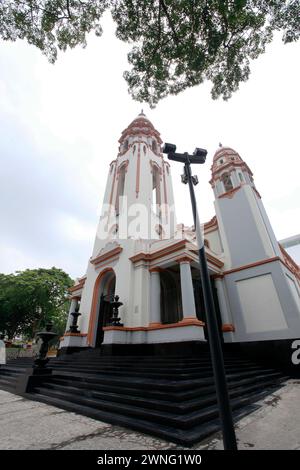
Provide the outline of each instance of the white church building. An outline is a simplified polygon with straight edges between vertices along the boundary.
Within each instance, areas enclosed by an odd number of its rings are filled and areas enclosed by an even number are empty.
[[[194,229],[177,222],[174,201],[170,164],[162,153],[160,134],[142,111],[121,134],[118,157],[110,163],[102,211],[92,253],[88,263],[86,274],[70,289],[71,305],[66,331],[60,342],[61,352],[71,352],[84,348],[101,348],[111,353],[138,348],[156,353],[190,347],[207,341],[206,325],[198,258],[198,250]],[[220,146],[213,157],[210,182],[215,196],[215,216],[202,226],[207,262],[213,290],[220,332],[225,343],[242,343],[287,340],[300,337],[300,268],[277,241],[249,167],[235,150]],[[112,321],[112,301],[117,294],[122,305],[118,309],[119,321]],[[72,314],[79,307],[78,332],[70,332]]]

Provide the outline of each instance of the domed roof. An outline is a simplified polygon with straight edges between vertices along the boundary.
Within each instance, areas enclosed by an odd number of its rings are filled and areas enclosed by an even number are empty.
[[[122,144],[127,137],[136,135],[140,136],[142,135],[151,136],[155,137],[158,143],[162,145],[162,141],[160,137],[160,133],[155,129],[153,125],[143,112],[143,110],[141,110],[140,114],[136,117],[126,129],[122,131],[122,134],[118,142]]]
[[[212,175],[213,179],[222,173],[225,169],[229,169],[233,167],[238,167],[243,168],[247,171],[252,175],[251,171],[247,165],[243,160],[239,154],[233,149],[229,147],[224,147],[220,145],[220,146],[215,153],[213,159],[212,168],[211,166]]]
[[[214,162],[222,156],[235,156],[242,160],[239,154],[233,149],[229,147],[224,147],[220,145],[220,146],[215,153],[213,158],[213,162]]]

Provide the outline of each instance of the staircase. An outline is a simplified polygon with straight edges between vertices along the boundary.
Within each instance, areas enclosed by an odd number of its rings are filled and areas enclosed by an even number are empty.
[[[19,377],[25,372],[26,368],[31,367],[33,363],[33,358],[18,358],[7,361],[9,362],[4,366],[0,364],[0,389],[3,390],[14,393],[16,387],[16,383]]]
[[[87,351],[51,359],[48,365],[54,370],[53,375],[47,378],[27,396],[33,399],[106,422],[153,435],[186,446],[190,446],[200,441],[220,428],[215,390],[209,353],[204,350],[199,357],[154,356],[100,356],[97,350]],[[258,400],[270,393],[286,379],[280,372],[256,364],[236,353],[225,351],[225,363],[232,408],[235,419],[258,408],[252,405]],[[16,379],[24,370],[26,361],[20,362],[16,360],[0,368],[0,387],[12,392]]]

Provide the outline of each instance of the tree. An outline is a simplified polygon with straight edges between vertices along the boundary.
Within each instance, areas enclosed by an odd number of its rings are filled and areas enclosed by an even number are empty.
[[[8,275],[0,274],[0,331],[5,331],[9,338],[13,338],[16,334],[21,334],[30,338],[33,338],[38,329],[43,328],[48,321],[53,321],[55,331],[60,334],[64,333],[65,324],[67,319],[68,297],[68,289],[73,283],[68,274],[57,268],[54,267],[50,269],[39,269],[27,270]]]
[[[55,62],[58,50],[65,50],[81,44],[85,48],[87,34],[94,31],[99,37],[102,33],[100,21],[104,12],[109,9],[117,25],[116,35],[121,40],[132,43],[133,47],[128,56],[132,69],[123,73],[131,94],[138,101],[147,101],[152,107],[161,99],[169,94],[177,94],[187,88],[202,83],[205,79],[212,80],[212,97],[228,99],[238,89],[240,82],[248,80],[250,72],[250,60],[254,59],[264,52],[266,46],[272,39],[275,31],[282,31],[284,44],[300,39],[300,25],[299,0],[84,0],[2,0],[0,7],[0,36],[5,40],[25,39],[43,51],[51,62]]]

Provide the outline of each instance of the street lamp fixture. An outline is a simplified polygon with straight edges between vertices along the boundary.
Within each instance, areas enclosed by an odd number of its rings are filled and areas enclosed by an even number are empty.
[[[191,168],[191,164],[202,164],[206,162],[207,150],[196,147],[192,155],[186,153],[176,153],[176,145],[168,143],[163,145],[163,153],[167,154],[169,160],[177,161],[184,164],[184,172],[181,176],[182,183],[189,184],[189,189],[198,249],[199,262],[203,293],[206,317],[208,336],[216,390],[220,418],[222,429],[224,448],[226,450],[237,450],[237,446],[227,384],[222,347],[215,310],[214,302],[206,258],[204,243],[200,227],[200,223],[194,190],[194,185],[198,184],[198,177],[192,175]]]

